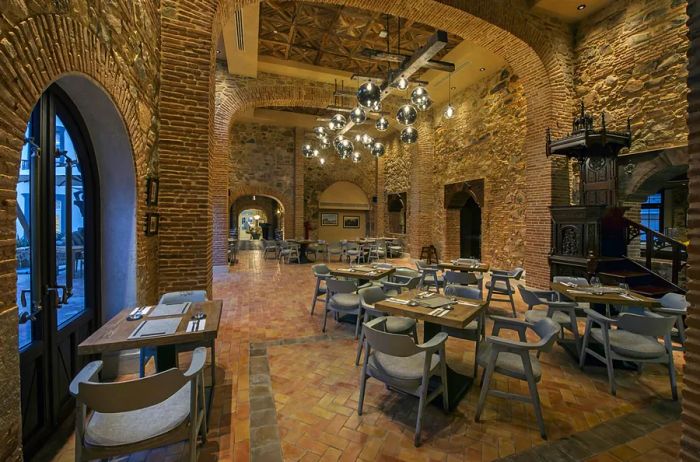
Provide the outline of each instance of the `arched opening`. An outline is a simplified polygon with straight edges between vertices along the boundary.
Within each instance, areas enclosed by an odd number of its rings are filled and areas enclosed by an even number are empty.
[[[43,443],[45,436],[56,430],[75,408],[67,386],[86,359],[77,355],[77,345],[98,327],[124,307],[136,302],[136,265],[135,174],[130,142],[120,115],[105,92],[85,77],[73,75],[60,78],[46,90],[37,103],[28,122],[17,186],[17,299],[20,315],[19,335],[22,418],[25,455],[31,456]]]
[[[392,234],[406,234],[407,201],[406,192],[395,194],[389,194],[387,200],[388,227],[387,231]]]
[[[368,220],[369,202],[366,194],[358,185],[345,181],[338,181],[326,188],[319,196],[318,238],[330,242],[353,239],[368,236]]]
[[[481,208],[474,199],[473,197],[469,197],[466,203],[460,209],[460,257],[465,258],[481,258]]]
[[[263,235],[263,225],[269,225],[267,215],[260,209],[245,209],[238,215],[239,235],[239,240],[259,240]]]
[[[275,197],[257,195],[247,195],[238,197],[230,206],[230,215],[229,232],[231,236],[242,241],[264,239],[269,240],[282,239],[284,232],[284,207]]]

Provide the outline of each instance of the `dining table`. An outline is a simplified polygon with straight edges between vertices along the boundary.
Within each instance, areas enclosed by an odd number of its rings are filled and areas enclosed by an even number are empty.
[[[463,329],[472,321],[485,314],[488,303],[480,299],[471,299],[459,297],[447,297],[443,295],[417,289],[413,289],[375,303],[376,310],[392,315],[412,318],[424,322],[424,342],[441,332],[443,326],[458,329]],[[447,363],[447,373],[448,405],[450,410],[455,409],[476,378],[458,372]],[[439,384],[439,378],[435,377],[431,380],[431,387]]]
[[[311,263],[311,260],[309,260],[307,254],[309,250],[309,246],[318,243],[318,240],[302,239],[288,239],[288,242],[294,243],[299,245],[299,264]]]
[[[379,267],[375,265],[360,265],[358,266],[348,266],[332,269],[330,271],[332,276],[359,280],[358,281],[358,286],[369,281],[374,281],[386,278],[392,275],[397,270],[393,267],[389,268]]]
[[[476,264],[467,264],[461,263],[457,260],[446,262],[441,262],[437,264],[437,267],[444,270],[448,270],[464,272],[475,272],[484,273],[490,271],[490,265],[480,262]]]

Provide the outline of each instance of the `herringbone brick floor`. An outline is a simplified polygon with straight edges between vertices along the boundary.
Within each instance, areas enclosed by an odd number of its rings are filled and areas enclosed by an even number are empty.
[[[353,327],[329,320],[328,336],[321,336],[322,304],[311,317],[310,305],[314,282],[310,265],[280,264],[274,260],[263,260],[260,251],[239,252],[239,263],[228,269],[222,268],[215,272],[214,297],[224,299],[224,310],[217,347],[217,382],[210,422],[209,442],[203,447],[201,460],[247,461],[251,458],[250,395],[250,344],[266,344],[277,427],[284,460],[397,461],[489,461],[519,453],[590,429],[602,423],[643,408],[656,400],[671,400],[667,372],[662,366],[647,365],[641,374],[635,371],[616,371],[619,392],[615,398],[607,392],[607,376],[604,368],[589,367],[582,371],[559,345],[541,356],[543,375],[539,388],[549,441],[542,441],[530,405],[488,396],[481,423],[473,421],[479,389],[475,384],[455,411],[446,416],[438,407],[430,406],[424,418],[423,446],[414,449],[412,442],[417,400],[389,390],[370,379],[362,417],[356,413],[360,369],[354,365],[356,343],[351,336]],[[669,455],[677,451],[680,432],[677,424],[673,423],[646,436],[615,447],[591,460],[629,460],[652,451]],[[474,343],[451,338],[448,342],[448,361],[452,367],[466,374],[472,374]],[[182,460],[184,444],[128,456],[129,461]],[[495,375],[495,385],[498,389],[527,394],[527,384]],[[53,460],[72,460],[73,443],[71,438]],[[492,308],[493,313],[507,314],[510,308],[497,301]],[[682,383],[683,356],[678,352],[675,357],[679,378]],[[518,300],[518,310],[521,314],[527,308]],[[305,338],[309,339],[292,343],[283,340]],[[411,265],[408,260],[393,263]]]

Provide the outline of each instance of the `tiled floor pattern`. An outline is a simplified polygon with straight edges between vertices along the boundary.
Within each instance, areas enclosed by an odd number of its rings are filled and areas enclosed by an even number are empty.
[[[363,417],[356,414],[360,369],[354,366],[356,347],[350,326],[329,322],[328,335],[321,335],[322,310],[310,317],[310,303],[314,282],[309,265],[280,265],[276,260],[262,260],[262,251],[241,251],[236,266],[215,271],[214,296],[225,301],[217,349],[217,384],[210,422],[209,440],[202,450],[201,460],[248,461],[251,457],[251,438],[274,436],[251,434],[251,423],[271,423],[268,415],[253,415],[250,400],[256,393],[254,380],[260,371],[251,359],[251,342],[254,359],[258,345],[264,345],[276,418],[276,427],[284,460],[488,461],[554,445],[559,439],[587,432],[608,421],[643,411],[659,402],[671,401],[667,371],[659,365],[647,365],[641,374],[635,371],[617,371],[618,393],[616,398],[608,394],[605,368],[591,367],[582,372],[560,346],[542,355],[543,377],[539,389],[549,440],[540,439],[530,405],[489,396],[480,424],[473,421],[479,387],[474,386],[453,413],[446,415],[437,407],[429,407],[424,422],[423,445],[416,449],[412,443],[417,400],[388,390],[377,382],[369,380]],[[633,433],[598,450],[601,460],[624,460],[619,455],[632,454],[625,446],[668,453],[670,448],[677,448],[680,432],[671,424],[642,437]],[[471,374],[474,351],[473,342],[451,339],[448,343],[448,360],[452,367],[466,374]],[[122,458],[131,461],[173,461],[182,459],[184,443]],[[500,389],[526,394],[527,384],[495,375],[495,386]],[[73,460],[73,442],[69,440],[54,460]],[[676,365],[682,382],[683,354],[676,353]],[[493,308],[494,313],[507,314],[510,308],[498,302]],[[521,314],[526,307],[518,299],[518,310]],[[270,460],[261,456],[254,460]]]

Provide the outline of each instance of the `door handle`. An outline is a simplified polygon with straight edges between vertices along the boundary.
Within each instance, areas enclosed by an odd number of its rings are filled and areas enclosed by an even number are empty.
[[[19,324],[24,324],[30,321],[36,321],[36,316],[42,309],[41,305],[34,305],[30,312],[23,312],[19,314],[18,320]]]
[[[31,289],[24,289],[22,290],[21,291],[21,298],[20,296],[21,305],[22,307],[26,307],[27,305],[26,293],[31,295]]]
[[[56,303],[58,308],[63,304],[67,303],[68,297],[67,298],[66,286],[60,285],[54,287],[47,287],[46,290],[47,294],[52,293],[54,294]],[[59,296],[59,291],[62,290],[62,294],[63,295]]]

